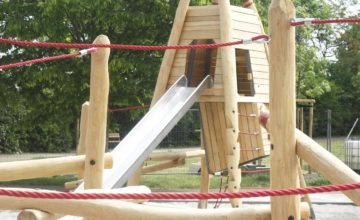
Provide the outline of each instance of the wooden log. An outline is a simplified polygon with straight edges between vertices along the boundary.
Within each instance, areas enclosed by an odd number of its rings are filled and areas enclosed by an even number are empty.
[[[157,101],[165,92],[173,62],[177,51],[175,50],[166,50],[164,55],[157,80],[156,86],[153,97],[151,105],[152,107]],[[168,42],[168,45],[175,45],[179,44],[179,42],[183,27],[185,22],[186,16],[189,6],[190,0],[180,0],[175,16],[175,19],[173,25]]]
[[[212,209],[208,210],[196,209],[183,209],[171,208],[153,207],[145,205],[141,205],[122,201],[113,201],[105,200],[101,201],[87,200],[61,200],[39,199],[20,198],[10,197],[0,197],[0,209],[7,210],[17,210],[22,209],[25,207],[33,209],[40,209],[46,212],[68,215],[80,216],[88,218],[97,219],[116,220],[120,219],[135,220],[143,219],[150,220],[166,220],[170,219],[175,220],[181,220],[185,219],[192,220],[235,220],[239,219],[256,220],[271,220],[271,211],[269,206],[250,207],[238,209]],[[309,216],[309,209],[307,204],[302,203],[301,206],[302,216]]]
[[[87,100],[82,106],[81,112],[80,127],[80,134],[79,143],[77,147],[77,155],[84,155],[86,152],[86,145],[85,145],[87,129],[88,125],[88,115],[89,103]],[[79,179],[83,179],[84,177],[84,170],[83,170],[79,172]]]
[[[360,181],[360,176],[356,173],[339,159],[317,143],[301,131],[297,130],[296,132],[297,148],[297,152],[298,156],[309,164],[313,169],[317,171],[323,176],[334,184],[356,183]],[[351,191],[346,191],[343,193],[356,204],[360,207],[360,190],[355,190]]]
[[[269,10],[269,31],[272,37],[269,46],[270,68],[270,112],[271,116],[270,127],[270,134],[272,146],[270,162],[271,170],[271,189],[292,188],[299,188],[299,178],[295,142],[295,134],[296,122],[295,111],[296,107],[295,80],[295,30],[289,23],[290,19],[295,17],[295,6],[288,0],[272,0]],[[296,220],[300,219],[299,205],[300,201],[300,196],[289,196],[285,197],[271,197],[272,217],[273,220],[286,219],[292,219]]]
[[[209,192],[210,184],[210,176],[208,170],[207,162],[205,157],[201,157],[201,175],[200,188],[200,192],[203,193],[207,193]],[[198,204],[198,208],[202,209],[206,209],[208,204],[208,200],[199,200]],[[201,149],[205,149],[205,145],[202,131],[200,135],[201,139]]]
[[[50,213],[34,209],[24,209],[26,210],[22,210],[18,215],[17,220],[57,220],[58,218],[59,217],[55,215]]]
[[[75,189],[83,183],[83,179],[78,179],[78,180],[67,182],[64,184],[64,189],[67,191],[73,190]]]
[[[72,156],[53,158],[33,160],[22,161],[12,162],[6,162],[0,163],[0,181],[9,181],[23,179],[28,179],[45,177],[49,177],[57,175],[76,174],[84,170],[85,162],[85,155],[80,155],[78,156]],[[112,158],[111,154],[105,154],[104,164],[104,168],[112,168]]]
[[[108,106],[109,82],[108,63],[110,52],[110,48],[98,48],[97,52],[91,55],[91,67],[90,90],[90,102],[91,104],[89,108],[88,119],[89,117],[86,139],[86,157],[85,162],[84,185],[84,189],[97,188],[102,188],[103,180],[104,155],[106,142],[106,130]],[[94,43],[101,44],[110,44],[109,40],[105,35],[100,35],[95,39]]]
[[[167,152],[157,153],[151,154],[149,158],[146,160],[174,160],[180,158],[188,158],[201,157],[205,156],[205,151],[202,149],[198,149],[200,150],[194,150],[182,152]]]
[[[219,50],[221,50],[223,79],[225,108],[224,107],[226,127],[226,138],[225,142],[227,150],[227,164],[229,179],[228,188],[229,192],[237,192],[240,187],[241,178],[240,169],[237,168],[240,161],[240,146],[238,140],[239,127],[238,122],[238,115],[237,94],[236,63],[235,47],[224,47]],[[232,35],[232,23],[230,4],[230,0],[219,1],[221,42],[230,42],[233,40]],[[240,199],[232,199],[231,203],[233,207],[239,207],[240,203]]]
[[[83,103],[81,111],[80,128],[80,134],[79,143],[76,150],[77,150],[77,155],[84,155],[86,151],[85,144],[87,130],[88,124],[88,116],[89,102],[88,101],[84,103]]]
[[[301,199],[302,202],[306,202],[309,206],[310,210],[311,219],[316,219],[315,212],[314,212],[311,200],[309,194],[304,194],[302,198]],[[303,172],[302,167],[300,164],[300,160],[298,160],[299,177],[300,181],[300,187],[302,188],[306,187],[306,183]]]
[[[158,171],[175,167],[184,165],[185,163],[185,158],[179,158],[174,160],[168,161],[166,161],[155,164],[148,166],[146,166],[142,167],[141,173],[144,174]]]

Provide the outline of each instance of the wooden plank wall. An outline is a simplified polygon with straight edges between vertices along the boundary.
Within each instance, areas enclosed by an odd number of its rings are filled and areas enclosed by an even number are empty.
[[[204,103],[200,102],[200,107],[204,141],[206,148],[206,154],[210,173],[226,170],[226,148],[224,144],[225,132],[224,102],[212,102]],[[270,151],[270,144],[268,138],[268,134],[266,130],[259,125],[259,116],[258,105],[255,103],[239,103],[239,127],[240,131],[239,136],[239,140],[241,148],[240,164],[243,164],[265,156],[269,155]]]
[[[204,40],[211,39],[215,41],[215,42],[219,42],[220,38],[219,15],[218,5],[210,5],[208,6],[195,6],[189,7],[187,15],[182,33],[179,44],[184,45],[188,45],[194,40]],[[178,50],[176,54],[174,62],[169,79],[168,86],[169,88],[181,75],[185,74],[186,68],[186,61],[188,50]],[[219,85],[218,78],[222,77],[221,75],[217,75],[221,67],[217,66],[215,72],[215,84]],[[220,63],[217,59],[216,64],[218,65]],[[218,60],[220,56],[218,52]]]
[[[210,173],[221,171],[226,169],[226,149],[224,148],[225,134],[225,124],[223,94],[223,81],[221,61],[221,54],[217,53],[215,74],[214,77],[214,87],[205,91],[199,101],[203,127],[205,145],[207,146],[206,151]],[[258,119],[258,108],[256,103],[239,103],[239,116],[240,130],[243,134],[240,133],[239,138],[241,146],[244,150],[241,153],[241,164],[269,154],[269,146],[268,135],[265,129],[260,127]],[[188,45],[194,40],[211,39],[218,43],[220,39],[219,12],[217,4],[207,6],[193,6],[189,8],[180,40],[180,45]],[[254,82],[255,98],[265,99],[269,99],[269,66],[264,45],[260,44],[251,44],[247,45],[239,45],[235,47],[249,51]],[[261,34],[260,22],[253,10],[232,6],[234,40],[247,39],[255,36]],[[177,50],[169,79],[167,87],[170,87],[181,75],[185,74],[186,68],[186,61],[188,50]],[[240,115],[252,115],[256,115],[252,117],[240,117]],[[257,135],[250,135],[244,133],[257,133]]]
[[[251,62],[251,68],[253,73],[254,85],[255,90],[256,94],[255,97],[259,97],[268,99],[269,95],[269,65],[265,51],[265,48],[263,44],[250,44],[246,45],[239,45],[235,47],[242,49],[249,50]],[[253,10],[234,6],[232,6],[233,28],[234,37],[234,41],[244,39],[248,39],[257,35],[262,34],[260,23],[257,16]]]

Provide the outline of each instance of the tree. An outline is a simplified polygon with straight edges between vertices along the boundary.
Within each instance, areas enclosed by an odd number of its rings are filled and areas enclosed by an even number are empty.
[[[137,1],[83,0],[69,0],[59,1],[52,0],[48,1],[32,1],[28,2],[14,1],[0,1],[0,31],[1,37],[33,41],[67,42],[90,43],[98,34],[107,34],[113,43],[153,45],[166,44],[178,1],[169,1],[155,0],[149,1],[141,0]],[[26,115],[17,123],[30,134],[27,140],[19,145],[24,149],[35,151],[59,151],[68,149],[74,145],[75,140],[74,133],[75,124],[82,103],[88,99],[89,85],[89,57],[63,60],[3,71],[0,80],[1,108],[2,112],[10,112],[9,106],[3,103],[12,102],[24,106]],[[112,51],[109,67],[111,80],[110,97],[110,106],[137,105],[150,102],[162,53],[157,51],[123,51]],[[70,52],[74,50],[52,48],[15,47],[1,43],[0,48],[3,52],[2,63],[9,63]]]

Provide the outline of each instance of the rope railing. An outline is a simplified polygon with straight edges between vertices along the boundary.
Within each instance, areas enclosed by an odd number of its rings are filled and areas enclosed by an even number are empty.
[[[291,26],[311,25],[322,24],[335,24],[344,23],[342,24],[349,23],[360,23],[360,18],[343,18],[325,19],[306,18],[295,18],[290,21]]]
[[[107,48],[129,50],[165,50],[174,49],[172,50],[181,49],[199,49],[216,48],[232,46],[241,44],[260,43],[268,42],[270,40],[270,36],[266,35],[258,35],[249,39],[244,39],[236,41],[224,43],[203,44],[187,45],[167,45],[169,46],[162,45],[158,46],[154,45],[138,45],[116,44],[97,44],[75,43],[59,43],[41,42],[37,42],[23,41],[11,39],[0,38],[0,43],[15,45],[19,46],[42,47],[65,48]]]
[[[34,191],[14,189],[6,189],[4,188],[0,189],[0,196],[5,196],[22,198],[45,199],[57,199],[66,200],[70,199],[77,200],[126,200],[130,199],[161,200],[182,200],[199,199],[203,200],[216,199],[222,199],[229,198],[227,199],[242,198],[267,197],[297,195],[331,192],[354,190],[360,189],[360,183],[352,183],[350,184],[346,184],[330,185],[313,187],[278,189],[260,190],[243,192],[201,193],[145,193],[146,194],[138,193],[78,193],[64,192]]]
[[[31,60],[23,61],[11,64],[1,65],[0,66],[0,70],[8,69],[18,67],[35,64],[36,63],[46,62],[56,60],[70,58],[78,56],[82,56],[88,54],[90,54],[96,52],[96,48],[89,48],[91,49],[87,49],[72,53],[68,54],[64,54],[55,56],[40,58]]]

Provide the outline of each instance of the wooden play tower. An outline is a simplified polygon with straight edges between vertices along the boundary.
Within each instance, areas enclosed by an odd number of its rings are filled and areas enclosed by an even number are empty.
[[[266,44],[260,44],[243,44],[232,47],[208,49],[170,50],[166,51],[161,67],[156,86],[153,103],[183,74],[187,76],[189,86],[197,86],[207,75],[211,75],[214,83],[213,88],[207,89],[198,100],[201,114],[202,131],[209,173],[227,170],[229,174],[229,191],[235,191],[239,189],[241,176],[238,166],[270,154],[270,145],[267,132],[259,123],[259,110],[269,103],[269,68]],[[255,35],[263,34],[263,29],[259,17],[255,8],[249,5],[252,8],[246,8],[230,5],[228,1],[213,1],[213,5],[201,6],[189,6],[189,1],[180,1],[170,38],[169,44],[176,45],[203,44],[227,42],[250,38]],[[238,206],[237,202],[233,200],[233,206]]]

